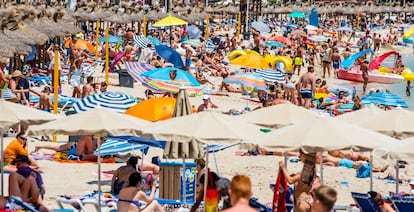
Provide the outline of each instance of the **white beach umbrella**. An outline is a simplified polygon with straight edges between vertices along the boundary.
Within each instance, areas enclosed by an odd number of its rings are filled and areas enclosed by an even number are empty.
[[[4,158],[3,141],[3,135],[7,129],[9,127],[15,124],[21,123],[28,124],[38,124],[46,122],[57,119],[57,116],[53,115],[53,114],[42,111],[26,106],[19,104],[6,101],[4,99],[0,99],[0,131],[1,141],[0,146],[1,158]],[[3,172],[3,166],[0,166],[1,178],[1,195],[3,195],[3,187],[4,183]]]
[[[362,151],[369,151],[374,148],[388,144],[396,140],[388,136],[365,129],[345,122],[334,118],[324,117],[317,117],[307,121],[282,128],[272,132],[264,134],[242,142],[242,143],[258,145],[270,151],[283,149],[290,150],[296,150],[301,149],[307,152],[318,152],[354,148],[358,148]]]
[[[356,123],[361,127],[383,133],[392,136],[394,136],[398,138],[402,138],[409,137],[414,135],[414,130],[413,126],[414,120],[414,112],[403,109],[395,109],[384,112],[385,113],[380,113],[362,122]]]
[[[141,135],[141,129],[151,124],[152,123],[127,115],[118,113],[102,108],[94,108],[94,109],[68,116],[40,125],[34,126],[30,126],[28,130],[28,135],[50,135],[54,134],[77,135],[99,135],[99,137],[107,135]],[[100,139],[98,139],[98,206],[100,209],[101,203],[101,168],[100,145]]]
[[[365,108],[350,113],[346,113],[342,115],[336,116],[335,119],[339,119],[340,120],[345,121],[352,124],[357,124],[363,122],[364,122],[367,120],[383,113],[385,113],[385,111],[376,107],[365,107]]]
[[[318,114],[312,111],[304,109],[303,107],[299,107],[293,104],[289,103],[283,103],[285,104],[280,104],[273,106],[267,107],[234,117],[243,122],[247,122],[255,124],[261,126],[272,128],[278,128],[289,125],[303,122],[307,120],[315,118]]]

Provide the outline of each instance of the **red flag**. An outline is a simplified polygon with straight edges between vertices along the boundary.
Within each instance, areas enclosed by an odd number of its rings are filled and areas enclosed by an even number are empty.
[[[272,212],[285,212],[286,210],[286,194],[288,189],[288,185],[284,175],[281,169],[279,169],[278,177],[277,177],[274,189],[274,194],[272,208]]]

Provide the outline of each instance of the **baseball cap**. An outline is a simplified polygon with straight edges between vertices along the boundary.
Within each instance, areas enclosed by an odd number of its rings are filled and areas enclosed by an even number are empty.
[[[202,99],[204,100],[208,100],[209,98],[209,96],[207,95],[203,95]]]
[[[410,178],[409,185],[414,185],[414,178]]]

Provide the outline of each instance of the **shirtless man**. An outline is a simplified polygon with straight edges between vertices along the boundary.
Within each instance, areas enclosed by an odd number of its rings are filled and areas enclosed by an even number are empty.
[[[87,84],[84,85],[82,92],[82,98],[83,98],[89,95],[93,94],[94,90],[93,82],[93,78],[94,77],[90,76],[88,77],[87,78]]]
[[[187,45],[183,44],[182,47],[183,48],[185,49],[185,67],[186,71],[190,72],[190,67],[191,67],[193,51],[189,45]]]
[[[197,112],[200,112],[204,111],[208,109],[218,108],[218,106],[212,103],[211,100],[208,95],[204,95],[203,98],[203,104],[201,104],[198,108]]]
[[[237,47],[237,39],[236,32],[231,39],[230,50],[231,51],[235,50]]]
[[[294,61],[294,69],[293,74],[297,69],[298,76],[300,75],[301,67],[302,67],[303,59],[304,54],[303,47],[299,46],[297,49]]]
[[[40,97],[39,105],[39,109],[48,112],[52,112],[53,105],[51,101],[50,96],[51,91],[50,87],[46,86],[42,92],[40,92],[40,93],[30,89],[30,93],[31,92]]]
[[[369,63],[366,59],[360,66],[360,71],[362,71],[363,85],[363,92],[365,95],[366,91],[366,90],[368,82],[368,71],[369,67],[368,66]]]
[[[329,154],[332,156],[340,158],[346,158],[350,160],[357,161],[363,161],[370,162],[370,158],[364,155],[359,152],[357,152],[350,150],[334,150],[332,151],[328,151],[328,155]]]
[[[332,65],[334,69],[334,71],[337,71],[339,69],[341,61],[341,57],[339,53],[338,49],[335,49],[333,54],[331,56]]]
[[[254,41],[254,46],[253,50],[259,53],[260,55],[260,41],[259,34],[255,34],[253,35]]]
[[[301,96],[304,101],[304,103],[302,104],[305,108],[309,109],[311,102],[313,98],[313,95],[315,91],[315,78],[313,72],[314,74],[314,67],[312,66],[308,66],[308,72],[301,75],[300,79],[299,80],[298,92],[299,92]]]

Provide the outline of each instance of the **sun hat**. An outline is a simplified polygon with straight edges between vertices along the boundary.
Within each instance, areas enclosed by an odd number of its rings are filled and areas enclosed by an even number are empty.
[[[12,78],[18,77],[22,77],[23,75],[21,71],[17,70],[15,70],[11,75]]]

